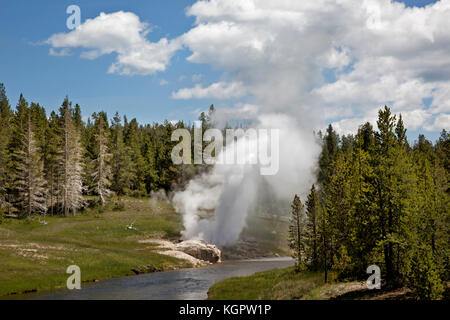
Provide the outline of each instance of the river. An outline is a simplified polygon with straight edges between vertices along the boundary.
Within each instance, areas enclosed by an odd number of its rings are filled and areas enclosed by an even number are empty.
[[[257,272],[278,268],[284,268],[293,265],[293,260],[289,258],[264,258],[260,259],[255,259],[231,261],[227,261],[205,267],[153,273],[118,278],[86,284],[82,284],[82,290],[60,290],[13,296],[9,298],[18,299],[42,299],[46,300],[59,299],[125,299],[148,300],[166,300],[170,299],[179,300],[191,299],[196,300],[206,299],[208,289],[216,282],[227,278],[239,276],[247,276]]]

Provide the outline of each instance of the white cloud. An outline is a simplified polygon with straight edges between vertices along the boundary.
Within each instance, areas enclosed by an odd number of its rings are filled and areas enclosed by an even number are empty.
[[[160,85],[163,86],[167,85],[170,83],[165,79],[161,79],[159,82]]]
[[[177,99],[206,99],[204,98],[213,99],[223,99],[238,98],[243,96],[246,94],[246,90],[241,82],[233,82],[229,83],[225,82],[218,82],[214,83],[207,87],[202,87],[199,83],[192,88],[183,88],[177,91],[172,93],[172,98]]]
[[[411,111],[401,112],[402,118],[404,122],[405,126],[408,130],[416,130],[424,126],[429,121],[432,116],[432,114],[426,110],[421,109],[417,109]]]
[[[175,40],[170,41],[164,38],[161,39],[157,42],[150,42],[145,37],[150,30],[147,24],[140,21],[139,17],[133,13],[121,11],[109,14],[102,13],[97,17],[93,19],[88,19],[81,25],[73,31],[66,33],[53,34],[46,42],[52,46],[50,53],[55,52],[53,48],[62,48],[62,50],[80,47],[88,50],[81,53],[81,58],[91,59],[95,59],[102,55],[116,53],[118,58],[115,63],[109,67],[108,72],[126,75],[131,75],[135,74],[148,75],[160,71],[164,71],[169,63],[171,57],[180,47],[179,41]]]
[[[180,37],[170,40],[164,38],[152,43],[145,38],[150,29],[134,14],[129,12],[103,13],[94,19],[88,20],[79,28],[68,33],[52,35],[47,41],[55,49],[86,48],[81,57],[93,59],[105,54],[117,53],[117,60],[108,71],[123,74],[150,74],[165,70],[175,52],[183,47],[190,51],[188,62],[212,65],[215,70],[223,70],[230,83],[216,82],[205,88],[199,85],[174,92],[172,97],[177,99],[208,98],[224,99],[250,96],[263,112],[279,112],[288,113],[297,118],[305,118],[305,125],[317,128],[330,121],[344,125],[348,128],[354,118],[363,119],[384,104],[391,106],[394,113],[403,112],[413,128],[436,128],[433,124],[442,120],[450,111],[450,50],[450,0],[443,0],[423,8],[407,7],[401,3],[389,0],[325,0],[309,1],[287,0],[274,1],[264,0],[212,0],[196,2],[186,10],[187,14],[196,18],[194,26]],[[327,69],[336,72],[331,84],[323,78],[322,74]],[[432,107],[424,106],[424,98],[432,98]]]
[[[439,85],[433,93],[433,100],[431,105],[431,109],[436,113],[443,112],[450,112],[450,83],[448,82],[440,85]]]
[[[423,8],[407,8],[404,4],[387,0],[298,1],[292,0],[275,1],[255,0],[230,1],[213,0],[196,2],[186,13],[196,17],[196,26],[182,36],[183,43],[191,50],[190,61],[198,63],[206,63],[232,74],[235,81],[242,81],[262,108],[290,113],[297,117],[308,117],[318,127],[321,121],[331,121],[344,131],[351,131],[364,121],[376,117],[376,110],[386,104],[396,113],[402,112],[412,128],[430,127],[430,123],[444,111],[448,112],[450,96],[450,34],[446,30],[450,30],[450,0],[444,0]],[[325,83],[321,73],[326,69],[334,69],[336,81],[332,83]],[[422,99],[432,97],[434,102],[427,111]],[[337,114],[331,110],[341,110]],[[324,119],[327,114],[332,117]]]
[[[318,57],[318,63],[322,66],[328,68],[336,68],[339,70],[349,65],[351,61],[350,52],[349,48],[337,48],[333,47],[322,55]]]
[[[432,124],[430,125],[425,126],[425,129],[429,131],[441,131],[444,129],[448,131],[450,127],[450,114],[439,114],[434,120]]]
[[[70,56],[71,54],[70,50],[68,48],[64,48],[60,50],[56,50],[52,48],[50,48],[49,53],[52,56]]]

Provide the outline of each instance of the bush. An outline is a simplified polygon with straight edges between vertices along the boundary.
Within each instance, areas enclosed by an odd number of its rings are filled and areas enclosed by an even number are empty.
[[[338,272],[338,278],[339,280],[343,280],[352,278],[352,272],[354,268],[354,266],[350,257],[348,254],[347,248],[343,245],[339,248],[338,253],[333,256],[333,265],[332,269]]]
[[[409,271],[407,277],[408,285],[417,295],[419,299],[430,300],[441,299],[444,291],[444,286],[433,257],[431,248],[428,245],[427,247],[417,248],[412,254],[409,266]]]

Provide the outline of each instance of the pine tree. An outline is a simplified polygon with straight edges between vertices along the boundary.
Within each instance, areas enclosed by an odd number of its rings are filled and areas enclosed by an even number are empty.
[[[131,189],[131,182],[134,175],[130,154],[130,149],[124,142],[123,130],[124,130],[118,113],[117,112],[113,119],[112,128],[112,145],[111,149],[112,157],[112,181],[111,188],[118,196],[125,195]]]
[[[47,143],[46,136],[48,124],[48,120],[46,114],[45,108],[41,106],[37,103],[30,103],[30,109],[31,119],[33,127],[33,130],[38,148],[41,156],[44,157],[46,150]]]
[[[332,164],[336,157],[338,151],[339,137],[333,128],[331,124],[328,127],[322,143],[322,150],[321,154],[319,158],[319,164],[318,181],[321,187],[325,187],[329,180],[331,173],[332,168]]]
[[[420,135],[418,143],[413,147],[416,166],[417,190],[415,197],[415,208],[404,218],[403,233],[408,249],[405,255],[406,264],[405,271],[409,287],[415,290],[419,297],[423,299],[435,299],[441,296],[443,289],[443,281],[448,278],[447,273],[449,264],[448,243],[450,239],[448,232],[449,215],[448,208],[449,203],[448,188],[448,174],[444,168],[431,147],[431,143]]]
[[[341,276],[345,276],[349,271],[347,267],[351,266],[344,262],[348,258],[339,254],[347,252],[349,245],[350,220],[355,196],[353,180],[353,168],[350,160],[350,156],[339,151],[333,164],[333,172],[329,179],[329,183],[326,185],[325,190],[326,197],[325,204],[328,214],[330,238],[329,244],[330,254],[331,255],[329,264],[331,269],[331,257],[334,262],[334,268]]]
[[[131,189],[135,195],[142,195],[145,191],[145,184],[144,180],[145,176],[145,161],[142,152],[141,148],[142,142],[140,134],[141,131],[138,123],[136,119],[132,119],[129,123],[125,121],[125,127],[126,127],[124,140],[126,144],[129,148],[133,173],[131,181]]]
[[[0,82],[0,211],[2,207],[3,208],[10,207],[9,195],[7,190],[11,182],[8,166],[9,168],[10,160],[9,146],[11,138],[13,114],[8,99],[6,95],[6,91],[4,85]]]
[[[16,173],[15,188],[17,191],[17,197],[16,206],[25,215],[29,216],[33,213],[44,213],[47,211],[46,200],[46,182],[43,176],[43,162],[40,155],[40,151],[37,145],[32,127],[31,114],[28,112],[28,120],[26,125],[23,129],[22,136],[21,134],[22,147],[16,151],[15,156],[16,161],[15,164]]]
[[[356,146],[354,150],[351,164],[352,172],[351,183],[354,195],[354,200],[352,205],[352,209],[349,213],[347,243],[350,255],[354,264],[354,268],[353,272],[357,274],[365,274],[367,266],[378,262],[373,251],[377,244],[378,238],[376,231],[378,222],[375,209],[376,205],[376,192],[371,188],[374,178],[374,171],[371,162],[371,158],[374,147],[374,134],[371,124],[367,123],[361,126],[356,137]]]
[[[319,243],[320,263],[324,272],[324,283],[328,283],[328,272],[330,268],[330,258],[331,254],[330,241],[331,243],[330,234],[330,225],[328,213],[325,206],[322,206],[320,211],[321,211],[318,227],[318,233],[320,241]]]
[[[393,235],[394,235],[396,222],[394,222],[393,193],[393,185],[392,180],[394,164],[394,156],[393,152],[396,142],[396,138],[394,133],[395,119],[395,115],[391,115],[390,109],[385,105],[384,110],[380,110],[377,123],[379,131],[376,133],[377,145],[376,170],[376,182],[375,188],[378,192],[378,210],[377,214],[379,219],[379,230],[380,234],[379,239],[383,246],[385,269],[386,267],[386,280],[388,284],[392,284],[396,276],[394,268]]]
[[[442,130],[441,134],[437,142],[435,147],[436,151],[436,154],[441,167],[443,167],[446,171],[448,174],[450,171],[450,133],[448,133],[445,129],[443,130]]]
[[[77,104],[76,103],[75,107],[72,112],[73,122],[76,129],[77,129],[80,133],[84,126],[82,118],[81,107]]]
[[[390,110],[386,105],[384,109],[379,111],[379,117],[377,123],[379,131],[376,134],[377,145],[374,160],[376,178],[374,188],[377,192],[377,213],[379,220],[379,242],[383,248],[384,260],[386,271],[386,281],[388,285],[397,285],[402,280],[400,270],[403,259],[402,256],[405,252],[402,249],[402,222],[405,216],[411,214],[414,209],[413,198],[415,194],[415,188],[416,182],[411,157],[407,150],[407,145],[398,139],[394,131],[396,116],[391,114]],[[403,129],[401,120],[395,129],[401,138]]]
[[[102,206],[105,204],[106,200],[111,194],[110,186],[111,170],[110,161],[111,157],[108,146],[109,140],[109,132],[108,123],[106,118],[106,114],[102,112],[98,114],[94,114],[95,124],[96,157],[94,161],[94,169],[93,178],[95,185],[95,190],[99,197],[99,202]]]
[[[156,163],[158,159],[157,158],[156,150],[155,145],[157,145],[149,134],[144,136],[144,152],[143,156],[145,160],[146,166],[145,173],[146,171],[145,179],[145,183],[147,192],[151,194],[151,191],[158,191],[160,184],[160,178],[157,171],[157,167]]]
[[[404,145],[407,144],[406,131],[406,130],[403,123],[402,116],[400,113],[399,118],[399,119],[396,126],[395,131],[397,138],[397,140],[400,145]]]
[[[16,164],[22,160],[17,157],[23,150],[23,137],[26,131],[30,111],[28,105],[28,103],[25,99],[21,93],[16,108],[16,110],[12,118],[11,129],[11,135],[9,140],[8,151],[9,159],[6,170],[9,174],[5,177],[7,182],[7,194],[8,202],[14,207],[18,207],[13,204],[19,197],[18,190],[15,186],[16,175],[17,171]]]
[[[83,183],[85,187],[85,192],[87,195],[91,195],[95,194],[96,186],[94,179],[95,171],[95,161],[97,157],[97,153],[96,132],[95,124],[92,121],[92,116],[95,120],[96,114],[95,112],[91,117],[88,118],[86,125],[83,130],[80,141],[83,149],[82,165],[83,167],[82,177]]]
[[[172,186],[177,180],[179,173],[179,168],[173,164],[171,157],[171,151],[174,146],[174,142],[170,142],[169,143],[172,131],[174,128],[171,124],[166,121],[163,125],[156,125],[155,130],[155,146],[156,154],[154,165],[154,167],[156,170],[158,178],[158,182],[159,188],[162,188],[166,190],[170,190]]]
[[[60,126],[60,120],[57,114],[53,111],[50,116],[48,123],[46,135],[46,143],[44,165],[45,176],[48,184],[47,203],[50,215],[60,213],[61,198],[62,192],[62,187],[63,151],[63,132]]]
[[[82,207],[84,203],[83,197],[82,170],[81,164],[82,158],[82,150],[80,142],[80,136],[73,123],[71,105],[67,97],[66,97],[60,109],[62,124],[63,135],[62,150],[63,157],[62,158],[62,206],[65,217],[71,212],[76,215],[78,209]]]
[[[357,277],[364,274],[368,265],[375,264],[382,266],[383,278],[386,282],[387,287],[406,284],[416,292],[419,298],[432,299],[441,297],[443,281],[448,280],[449,256],[447,247],[450,240],[448,229],[450,218],[449,211],[448,162],[449,138],[445,130],[435,146],[422,135],[411,150],[406,137],[406,132],[401,115],[396,119],[387,106],[379,111],[378,132],[374,132],[371,125],[367,123],[360,127],[356,136],[345,136],[336,145],[330,127],[323,141],[323,149],[319,164],[320,168],[319,173],[321,188],[319,199],[324,205],[319,216],[319,261],[325,272],[331,268],[339,271],[339,277]],[[335,150],[334,157],[330,156],[329,150]],[[312,238],[307,232],[306,243]],[[310,251],[307,245],[308,256]]]
[[[311,270],[317,270],[319,265],[319,255],[318,251],[319,243],[320,242],[318,229],[320,210],[320,205],[317,191],[316,191],[314,183],[311,188],[310,192],[305,203],[306,207],[306,238],[308,261],[309,259]]]
[[[303,226],[303,211],[304,207],[298,195],[295,195],[291,207],[291,215],[289,229],[289,236],[288,240],[289,242],[289,246],[293,252],[293,257],[295,260],[296,268],[297,272],[301,270],[303,263],[302,252],[304,249],[302,238]]]

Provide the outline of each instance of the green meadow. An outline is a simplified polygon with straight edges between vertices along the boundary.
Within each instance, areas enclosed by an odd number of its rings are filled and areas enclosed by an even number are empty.
[[[81,270],[82,282],[88,282],[144,272],[151,272],[175,269],[190,266],[186,262],[156,253],[154,245],[138,241],[150,238],[161,238],[172,239],[179,238],[182,227],[181,218],[173,209],[170,203],[145,199],[126,198],[121,201],[123,208],[118,208],[111,204],[102,209],[97,208],[89,209],[75,216],[68,217],[54,216],[37,216],[30,219],[4,219],[0,227],[0,296],[65,287],[67,278],[66,270],[69,265],[78,265]]]

